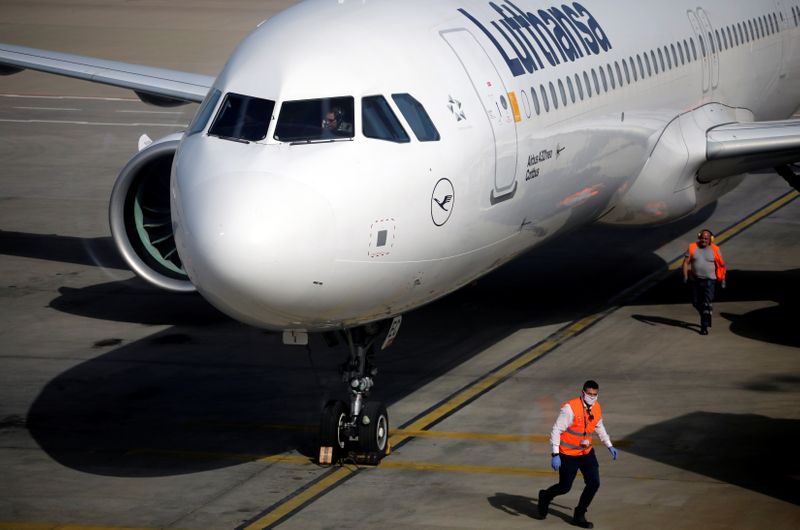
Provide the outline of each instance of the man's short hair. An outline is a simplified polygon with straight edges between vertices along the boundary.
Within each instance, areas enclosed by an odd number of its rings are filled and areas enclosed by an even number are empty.
[[[593,380],[588,380],[584,383],[583,388],[583,390],[590,389],[592,389],[599,390],[599,386],[597,382]]]

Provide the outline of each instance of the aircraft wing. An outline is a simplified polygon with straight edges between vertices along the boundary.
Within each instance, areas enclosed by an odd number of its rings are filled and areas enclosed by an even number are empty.
[[[800,119],[778,121],[742,123],[734,123],[717,126],[707,131],[706,161],[701,167],[698,173],[698,181],[706,182],[755,170],[770,168],[800,162]]]
[[[0,74],[7,75],[30,69],[134,90],[144,102],[162,106],[172,106],[190,102],[201,102],[214,82],[215,77],[167,69],[151,67],[72,54],[62,53],[0,43]]]

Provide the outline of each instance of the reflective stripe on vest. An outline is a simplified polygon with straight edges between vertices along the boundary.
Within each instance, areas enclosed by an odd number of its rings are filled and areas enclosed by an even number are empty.
[[[592,449],[592,434],[595,430],[597,424],[600,420],[602,416],[602,412],[599,402],[595,403],[592,408],[592,413],[593,419],[590,420],[581,398],[579,397],[565,403],[561,406],[569,405],[573,413],[574,417],[573,423],[563,432],[561,433],[559,447],[561,453],[571,456],[578,456],[588,454]]]

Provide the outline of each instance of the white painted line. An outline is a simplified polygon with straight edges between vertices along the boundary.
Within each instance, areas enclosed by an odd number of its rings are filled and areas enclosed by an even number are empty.
[[[142,123],[144,122],[130,123],[104,122],[72,121],[66,120],[46,120],[30,119],[26,120],[6,119],[0,119],[0,122],[11,123],[41,123],[62,124],[85,125],[110,126],[136,127],[149,126],[158,127],[185,128],[189,124],[152,123]]]
[[[116,112],[121,113],[131,113],[154,114],[177,115],[184,114],[179,111],[159,111],[137,110],[116,110]]]
[[[60,111],[78,111],[83,110],[76,108],[69,108],[47,107],[41,107],[19,106],[14,106],[13,109],[32,110],[37,110]]]
[[[11,94],[6,94],[0,93],[0,97],[11,98],[36,99],[81,100],[117,101],[134,101],[136,102],[141,101],[137,98],[100,97],[84,96],[51,95],[33,95]]]

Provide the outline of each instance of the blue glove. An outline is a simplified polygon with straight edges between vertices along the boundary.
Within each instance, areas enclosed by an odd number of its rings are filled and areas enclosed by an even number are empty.
[[[555,455],[554,457],[553,455],[551,462],[551,466],[554,470],[558,471],[561,465],[561,462],[560,455]]]
[[[618,453],[616,449],[613,446],[608,448],[613,458],[613,460],[616,460],[618,456]]]

